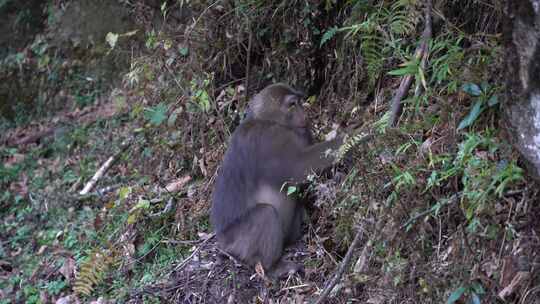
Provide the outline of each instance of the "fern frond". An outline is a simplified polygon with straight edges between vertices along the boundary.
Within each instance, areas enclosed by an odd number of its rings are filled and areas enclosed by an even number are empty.
[[[352,136],[346,139],[346,141],[342,144],[338,150],[337,157],[338,159],[342,159],[345,155],[355,147],[360,144],[370,139],[373,135],[365,133],[360,133]]]
[[[398,1],[391,6],[387,14],[386,18],[389,25],[389,29],[392,34],[401,35],[401,36],[411,34],[414,30],[416,26],[416,21],[418,16],[418,12],[414,8],[414,4],[407,0],[401,0],[403,1]]]
[[[113,255],[107,250],[94,249],[85,261],[81,263],[79,271],[78,271],[73,289],[75,293],[88,296],[93,292],[95,286],[97,285],[102,281],[105,274],[108,270],[114,259]]]
[[[383,49],[384,43],[382,37],[375,35],[366,35],[362,37],[360,49],[364,60],[366,65],[367,72],[369,76],[369,81],[370,85],[374,85],[375,82],[383,67],[385,57],[383,53]]]

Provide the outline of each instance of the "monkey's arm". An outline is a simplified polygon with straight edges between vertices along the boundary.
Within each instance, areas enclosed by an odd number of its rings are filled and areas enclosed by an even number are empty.
[[[331,166],[336,160],[336,153],[343,142],[343,137],[340,136],[332,140],[318,143],[311,145],[291,148],[294,144],[294,142],[285,142],[286,146],[281,150],[289,153],[285,155],[282,151],[281,167],[288,172],[286,175],[288,179],[294,182],[304,182],[309,174],[313,172],[319,172]]]
[[[298,165],[301,167],[298,169],[303,171],[305,175],[309,174],[312,171],[318,171],[323,170],[329,167],[334,163],[336,159],[336,155],[337,151],[343,142],[343,137],[339,136],[338,137],[329,141],[322,142],[309,146],[303,150],[299,157]]]

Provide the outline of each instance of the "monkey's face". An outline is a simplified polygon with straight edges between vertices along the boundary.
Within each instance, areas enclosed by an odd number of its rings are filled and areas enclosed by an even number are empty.
[[[309,121],[302,105],[302,100],[304,94],[291,88],[287,85],[279,83],[267,87],[254,97],[251,102],[249,111],[246,119],[257,119],[273,121],[282,125],[293,128],[304,128],[309,127]]]
[[[298,128],[304,128],[308,126],[308,119],[302,105],[301,100],[298,95],[286,95],[281,101],[280,108],[280,112],[284,114],[282,116],[284,120],[283,124],[291,127]]]

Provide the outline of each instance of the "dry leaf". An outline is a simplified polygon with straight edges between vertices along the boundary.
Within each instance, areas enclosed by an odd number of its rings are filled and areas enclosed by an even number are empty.
[[[42,255],[48,247],[47,245],[42,245],[39,249],[37,253],[35,254],[39,255]]]
[[[14,165],[24,160],[25,156],[24,154],[23,154],[16,153],[11,156],[7,158],[8,159],[4,162],[4,166],[7,168],[11,168]]]
[[[76,264],[75,260],[73,258],[69,257],[65,259],[63,264],[59,271],[66,279],[68,283],[72,282],[73,279],[75,274]]]
[[[165,188],[166,191],[171,193],[175,193],[182,189],[191,179],[192,178],[188,175],[185,176],[180,178],[173,182],[168,184]]]
[[[530,274],[529,272],[519,271],[515,276],[511,282],[511,283],[498,293],[499,297],[504,300],[506,297],[514,293],[519,286],[520,286],[529,278]]]
[[[263,267],[261,263],[259,262],[257,262],[255,266],[255,270],[258,275],[262,278],[265,278],[265,272]]]

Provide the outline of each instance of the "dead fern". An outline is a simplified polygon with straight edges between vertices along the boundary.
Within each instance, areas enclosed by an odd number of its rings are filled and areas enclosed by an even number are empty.
[[[76,280],[73,289],[76,294],[88,296],[94,291],[95,286],[99,284],[103,279],[105,274],[114,261],[114,254],[112,254],[110,250],[104,250],[97,248],[99,249],[94,249],[85,261],[81,263],[80,268],[76,275]]]

